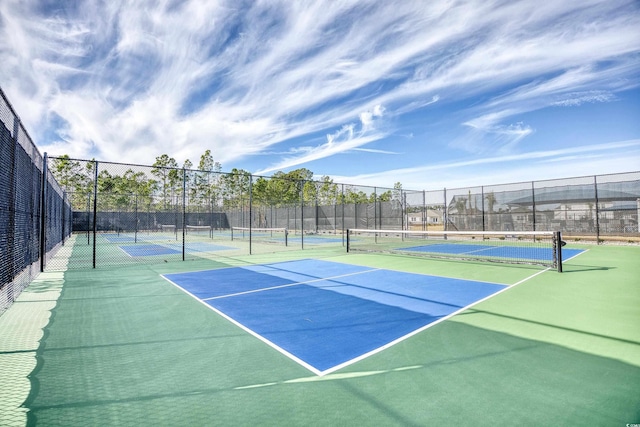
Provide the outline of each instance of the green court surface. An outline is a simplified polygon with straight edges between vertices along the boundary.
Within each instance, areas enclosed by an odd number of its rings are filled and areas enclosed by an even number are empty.
[[[598,246],[580,246],[588,250],[565,264],[563,274],[535,267],[444,261],[380,254],[346,254],[341,246],[270,254],[249,255],[43,273],[0,319],[0,425],[84,426],[197,425],[401,426],[450,425],[618,426],[640,421],[640,246]],[[371,356],[322,377],[312,373],[161,278],[165,274],[309,258],[416,273],[513,285],[507,290]],[[58,256],[74,258],[69,244]]]

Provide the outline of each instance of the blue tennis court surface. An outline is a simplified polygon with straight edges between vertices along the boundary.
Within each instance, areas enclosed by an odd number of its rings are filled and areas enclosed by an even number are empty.
[[[182,254],[182,244],[171,244],[167,245],[149,244],[137,244],[139,245],[123,246],[119,247],[130,256],[135,257],[139,257],[163,255],[167,255]],[[185,248],[187,252],[211,252],[236,249],[235,248],[207,243],[201,242],[190,242],[185,244]]]
[[[374,352],[472,304],[504,289],[506,285],[400,272],[317,260],[301,260],[280,263],[184,273],[169,274],[162,276],[211,307],[232,321],[270,344],[317,374],[328,373]]]
[[[125,246],[120,246],[121,249],[126,252],[129,256],[136,257],[154,256],[165,255],[170,255],[181,254],[183,251],[156,244],[139,244],[141,245]]]
[[[430,253],[443,254],[468,255],[473,256],[485,257],[526,259],[538,261],[551,261],[553,258],[553,250],[549,248],[506,246],[476,245],[472,244],[453,244],[444,243],[438,244],[421,245],[412,247],[399,248],[399,250]],[[583,252],[583,250],[562,248],[562,259],[565,261]]]
[[[160,241],[175,240],[174,236],[148,234],[144,233],[139,233],[136,237],[136,235],[132,233],[126,234],[106,233],[100,235],[110,243],[133,243],[145,241],[147,242],[154,241]]]

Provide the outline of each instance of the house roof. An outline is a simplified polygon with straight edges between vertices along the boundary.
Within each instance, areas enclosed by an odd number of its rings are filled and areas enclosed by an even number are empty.
[[[596,199],[596,190],[593,184],[580,184],[572,185],[534,188],[505,191],[495,191],[485,187],[483,193],[472,193],[455,195],[448,204],[449,208],[455,210],[457,204],[464,201],[466,211],[481,210],[481,206],[488,209],[488,194],[493,196],[493,209],[521,206],[532,206],[535,201],[535,205],[553,204],[558,205],[563,204],[594,203]],[[640,198],[640,180],[613,183],[598,183],[597,196],[598,202],[634,202]]]
[[[535,190],[534,197],[530,194],[524,197],[511,200],[506,202],[507,205],[517,205],[521,206],[526,205],[532,205],[534,200],[536,204],[556,204],[579,203],[588,203],[596,201],[596,195],[593,186],[585,187],[581,186],[579,187],[572,187],[559,190],[553,189],[541,189]],[[598,190],[597,196],[598,202],[626,201],[630,201],[638,199],[640,195],[621,191],[605,190]]]

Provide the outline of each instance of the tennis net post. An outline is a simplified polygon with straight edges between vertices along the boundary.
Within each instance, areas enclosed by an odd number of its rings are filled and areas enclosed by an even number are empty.
[[[562,235],[561,231],[555,231],[554,234],[554,252],[555,262],[557,266],[557,270],[559,273],[563,273],[562,256],[562,247],[567,243],[562,240]]]

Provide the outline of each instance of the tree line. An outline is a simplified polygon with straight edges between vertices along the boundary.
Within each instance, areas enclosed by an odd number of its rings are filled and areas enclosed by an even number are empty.
[[[65,155],[52,159],[50,169],[65,192],[74,210],[93,210],[94,184],[100,196],[96,200],[98,211],[143,209],[168,211],[180,207],[185,199],[187,208],[192,211],[249,207],[249,202],[254,206],[288,206],[302,203],[323,205],[344,204],[357,204],[395,201],[401,204],[402,186],[398,181],[391,190],[366,192],[356,186],[335,183],[328,175],[315,180],[313,172],[305,168],[296,169],[286,173],[279,171],[269,177],[254,176],[246,170],[233,168],[230,172],[223,173],[221,164],[214,159],[209,149],[201,155],[197,168],[187,159],[181,168],[176,160],[166,154],[157,157],[151,167],[142,168],[130,166],[124,173],[116,173],[110,168],[103,168],[95,160],[87,161],[74,160]],[[95,178],[96,165],[98,169],[97,182]]]

